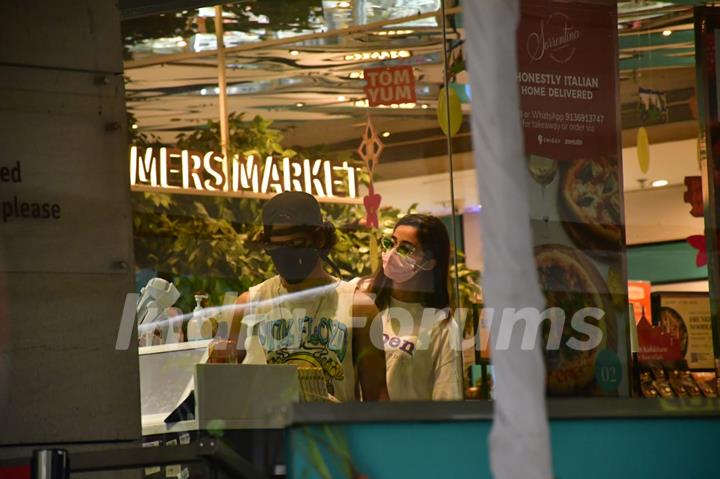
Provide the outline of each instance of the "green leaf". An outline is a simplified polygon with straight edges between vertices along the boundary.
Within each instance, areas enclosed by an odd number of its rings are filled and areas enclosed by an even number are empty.
[[[316,442],[312,439],[306,442],[308,451],[309,461],[314,467],[319,476],[324,479],[332,479],[332,475],[331,475],[326,463],[320,450]]]

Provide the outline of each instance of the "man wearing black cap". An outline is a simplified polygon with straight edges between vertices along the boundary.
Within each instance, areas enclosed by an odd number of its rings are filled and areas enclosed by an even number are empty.
[[[239,351],[238,358],[245,363],[295,364],[301,367],[314,367],[322,370],[329,393],[338,400],[345,401],[360,397],[364,400],[387,399],[384,351],[373,346],[370,336],[371,322],[378,312],[374,303],[366,294],[356,290],[355,284],[342,281],[327,273],[323,267],[324,262],[337,269],[328,256],[337,239],[333,225],[324,221],[318,204],[313,196],[302,192],[284,192],[273,197],[263,208],[263,244],[279,274],[241,294],[237,303],[241,306],[235,316],[229,338],[238,338]],[[381,329],[373,329],[374,334],[382,335]],[[382,344],[382,338],[378,337],[373,344]]]

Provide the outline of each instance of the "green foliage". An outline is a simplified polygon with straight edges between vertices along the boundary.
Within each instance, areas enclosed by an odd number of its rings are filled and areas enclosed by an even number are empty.
[[[153,270],[172,280],[181,292],[179,307],[188,313],[194,307],[193,292],[204,291],[210,295],[209,304],[220,305],[226,292],[242,292],[276,274],[270,258],[248,240],[259,232],[262,200],[206,196],[172,195],[149,193],[132,193],[135,255],[137,268]],[[362,205],[321,203],[323,213],[337,228],[338,242],[331,255],[344,279],[369,275],[379,266],[378,243],[381,235],[390,234],[397,220],[406,213],[390,206],[379,210],[380,229],[370,229],[365,226],[365,211]],[[300,153],[281,147],[282,134],[271,127],[271,121],[258,117],[248,122],[240,115],[232,114],[229,119],[229,154],[253,154],[261,158],[269,155],[295,157]],[[206,151],[220,151],[220,130],[218,122],[209,121],[205,126],[191,133],[178,135],[177,146],[183,149]],[[464,281],[460,288],[463,301],[470,301],[474,294],[471,280],[477,274],[462,267],[459,274]],[[348,157],[331,157],[330,153],[318,149],[302,153],[305,157],[322,157],[339,161],[355,161]],[[154,140],[136,134],[132,139],[139,147]],[[367,184],[368,176],[364,170],[358,170],[358,182]]]

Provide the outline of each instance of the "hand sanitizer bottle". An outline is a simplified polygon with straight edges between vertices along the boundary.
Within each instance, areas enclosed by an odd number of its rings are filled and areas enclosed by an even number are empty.
[[[202,305],[202,300],[208,298],[208,294],[199,293],[194,295],[196,303],[196,307],[194,308],[192,318],[188,321],[187,330],[187,340],[192,341],[206,339],[212,336],[212,327],[205,315]],[[208,329],[210,330],[208,335]]]

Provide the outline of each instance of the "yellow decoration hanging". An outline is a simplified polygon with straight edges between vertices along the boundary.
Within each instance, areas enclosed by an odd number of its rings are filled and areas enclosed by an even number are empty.
[[[698,169],[702,170],[704,161],[706,161],[706,155],[705,136],[702,130],[698,133],[697,144],[697,159]]]
[[[450,131],[449,136],[453,137],[459,132],[462,122],[462,113],[460,100],[457,94],[453,88],[450,88],[449,95],[450,128],[448,128],[448,118],[445,88],[440,89],[438,101],[437,115],[438,121],[443,132],[446,136]]]
[[[649,149],[649,142],[647,132],[645,127],[639,127],[637,135],[637,153],[640,169],[643,174],[647,173],[649,169],[650,158]]]
[[[369,251],[371,271],[376,272],[380,266],[380,255],[378,242],[377,237],[373,234],[369,234],[370,238]]]

